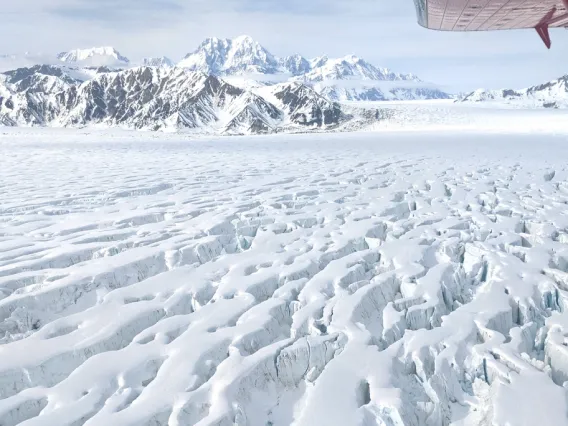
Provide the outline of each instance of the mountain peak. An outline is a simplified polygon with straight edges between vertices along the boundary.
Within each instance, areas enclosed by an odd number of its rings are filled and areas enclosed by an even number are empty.
[[[341,58],[345,61],[353,63],[362,62],[366,62],[359,57],[353,54],[349,55],[347,55],[343,58]]]
[[[251,37],[244,35],[233,39],[227,39],[209,38],[200,44],[197,50],[192,53],[187,55],[178,65],[191,70],[199,70],[213,74],[225,74],[268,73],[268,74],[276,72],[278,68],[278,62],[275,57]]]
[[[353,54],[331,59],[327,56],[322,56],[309,60],[298,54],[280,58],[276,57],[250,36],[244,35],[231,39],[209,38],[202,42],[198,49],[184,58],[177,66],[190,70],[220,76],[239,77],[238,82],[244,78],[253,80],[262,85],[268,85],[288,79],[301,81],[313,88],[319,93],[326,93],[331,99],[358,99],[359,97],[363,100],[406,99],[442,98],[449,96],[439,90],[424,86],[414,74],[397,74],[386,68],[378,68],[358,56]],[[400,82],[388,86],[383,82]]]
[[[381,81],[419,81],[413,74],[396,74],[386,68],[379,68],[374,66],[363,59],[355,55],[348,55],[341,58],[334,59],[330,59],[326,56],[311,60],[311,71],[304,76],[304,80],[315,82],[346,80]]]
[[[108,46],[98,47],[84,49],[76,49],[66,52],[60,53],[57,57],[60,61],[70,63],[81,63],[82,65],[95,66],[128,65],[130,61],[119,53],[115,48]]]
[[[193,52],[194,53],[198,52],[203,49],[208,48],[214,49],[225,48],[230,44],[230,40],[228,39],[223,39],[215,37],[210,37],[206,39],[199,45],[198,49]],[[192,54],[188,54],[186,57],[190,55]]]
[[[242,35],[232,39],[233,43],[238,44],[259,44],[250,36],[246,35]]]
[[[305,58],[298,54],[288,56],[280,61],[282,66],[289,72],[293,75],[297,76],[305,74],[311,70],[311,65],[309,61]]]

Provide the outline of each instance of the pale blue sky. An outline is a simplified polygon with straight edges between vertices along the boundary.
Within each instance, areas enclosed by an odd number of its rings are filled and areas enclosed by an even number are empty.
[[[40,52],[49,53],[80,47],[112,45],[124,55],[134,60],[147,56],[167,55],[176,61],[194,49],[206,36],[232,37],[244,34],[252,36],[277,56],[299,53],[309,57],[322,55],[337,56],[356,54],[379,66],[385,66],[399,72],[413,72],[423,79],[454,90],[467,90],[477,88],[522,87],[540,83],[568,73],[568,32],[561,30],[553,31],[553,50],[547,51],[534,31],[475,33],[442,33],[425,30],[417,25],[412,0],[24,0],[16,0],[5,3],[0,13],[0,53]]]

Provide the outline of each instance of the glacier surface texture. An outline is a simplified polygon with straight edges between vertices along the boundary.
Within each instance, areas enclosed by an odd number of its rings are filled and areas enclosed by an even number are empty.
[[[567,424],[568,338],[568,144],[565,136],[419,132],[243,137],[181,141],[178,136],[144,142],[144,134],[118,140],[68,135],[55,143],[50,132],[0,134],[0,425],[5,426],[174,426],[191,425],[286,426],[554,426]]]

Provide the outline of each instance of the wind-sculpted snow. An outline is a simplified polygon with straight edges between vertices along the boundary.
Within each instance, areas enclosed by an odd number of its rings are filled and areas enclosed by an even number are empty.
[[[564,312],[568,291],[568,147],[565,137],[444,133],[436,136],[387,132],[379,134],[285,136],[222,139],[194,142],[52,142],[48,133],[18,138],[10,133],[0,136],[0,422],[3,426],[212,425],[335,425],[444,426],[567,425],[568,320]]]

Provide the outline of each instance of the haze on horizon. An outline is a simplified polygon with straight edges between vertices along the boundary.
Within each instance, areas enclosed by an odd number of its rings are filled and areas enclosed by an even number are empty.
[[[478,88],[525,87],[557,78],[567,72],[568,33],[553,31],[554,44],[551,52],[545,49],[534,31],[516,31],[481,33],[444,33],[428,31],[417,25],[412,0],[361,0],[357,1],[335,0],[288,1],[264,0],[81,0],[31,0],[6,4],[0,14],[3,24],[0,28],[0,54],[37,53],[55,53],[66,50],[104,45],[112,45],[134,61],[146,56],[167,56],[177,61],[196,48],[204,38],[213,36],[230,38],[243,34],[249,34],[275,55],[284,56],[296,53],[311,57],[327,54],[332,57],[355,54],[378,66],[390,68],[397,72],[411,72],[450,91],[464,91]]]

